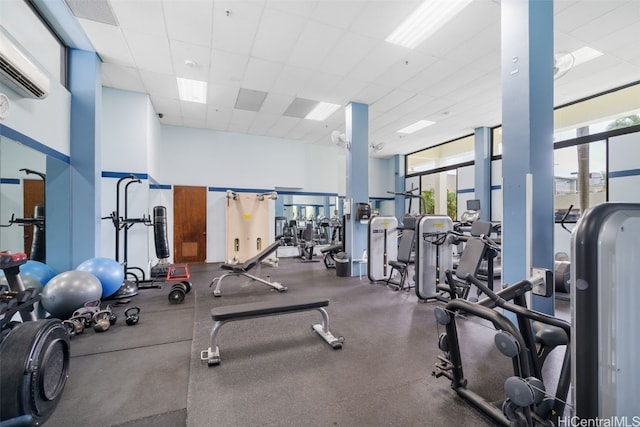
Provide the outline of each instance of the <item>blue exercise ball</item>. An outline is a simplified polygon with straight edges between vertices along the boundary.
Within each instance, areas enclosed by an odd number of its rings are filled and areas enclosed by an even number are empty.
[[[124,268],[114,259],[97,257],[89,259],[81,263],[76,269],[78,271],[83,271],[91,273],[98,278],[102,286],[102,298],[108,297],[117,292],[124,282]]]
[[[25,288],[34,288],[40,291],[47,282],[55,275],[52,269],[47,265],[37,261],[30,260],[20,266],[20,277]],[[8,282],[4,273],[1,269],[0,271],[0,285],[9,286]]]
[[[102,286],[98,278],[89,272],[72,270],[57,275],[52,278],[43,289],[41,293],[41,303],[45,310],[54,317],[62,319],[67,319],[72,315],[74,311],[83,306],[87,302],[99,300],[102,294]]]
[[[35,282],[31,283],[38,283],[40,288],[44,287],[55,275],[54,271],[47,265],[41,262],[33,260],[28,260],[24,265],[20,266],[20,274],[24,282],[30,278],[34,279]],[[27,287],[25,282],[25,287]]]

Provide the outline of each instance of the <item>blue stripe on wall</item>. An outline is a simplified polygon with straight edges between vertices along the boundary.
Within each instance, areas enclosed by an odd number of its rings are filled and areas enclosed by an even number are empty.
[[[20,179],[10,178],[0,178],[0,184],[20,184]]]
[[[253,193],[262,193],[276,191],[273,189],[261,189],[241,188],[219,187],[208,187],[208,191],[213,192],[225,192],[229,190],[240,193],[244,192]],[[276,192],[280,195],[287,195],[310,196],[315,196],[336,197],[337,193],[306,192],[294,191],[287,191],[284,190]]]
[[[151,189],[170,190],[172,189],[172,186],[170,185],[152,184],[150,184],[149,187]]]
[[[6,126],[0,125],[0,135],[19,142],[26,146],[46,155],[57,159],[69,164],[70,162],[70,157],[44,145],[33,139],[25,135]]]
[[[476,191],[475,190],[474,188],[469,188],[467,189],[458,189],[457,193],[460,194],[468,193],[472,193]]]
[[[620,171],[609,172],[609,178],[618,178],[623,177],[636,176],[640,175],[640,169],[632,169],[628,170],[624,170]]]
[[[144,173],[139,173],[121,172],[103,171],[101,175],[104,178],[123,178],[133,174],[138,179],[145,179],[145,181],[148,177],[148,174]]]
[[[492,192],[494,190],[499,190],[503,187],[500,185],[492,185],[491,188]]]

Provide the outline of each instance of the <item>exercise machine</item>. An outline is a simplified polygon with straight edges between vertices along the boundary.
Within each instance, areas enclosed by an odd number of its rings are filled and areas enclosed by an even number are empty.
[[[451,218],[445,215],[424,215],[417,222],[416,231],[415,291],[418,298],[423,301],[435,299],[439,291],[438,286],[447,282],[445,272],[453,267],[453,245],[449,237],[454,225]]]
[[[68,378],[70,350],[70,340],[67,330],[59,319],[45,319],[37,320],[34,313],[34,304],[40,300],[40,294],[34,289],[25,289],[20,274],[20,266],[27,262],[27,256],[23,253],[0,252],[0,268],[4,271],[10,290],[3,293],[3,302],[0,315],[0,388],[0,424],[5,425],[41,425],[53,414],[61,397]],[[18,312],[23,322],[12,321],[13,316]]]
[[[622,203],[604,203],[587,210],[582,216],[572,234],[571,300],[572,324],[572,350],[575,355],[574,367],[572,371],[572,400],[574,404],[574,416],[581,420],[591,419],[626,421],[627,425],[638,418],[638,406],[640,367],[637,362],[637,356],[640,350],[640,314],[638,310],[640,268],[638,246],[640,238],[640,204]]]
[[[386,282],[391,275],[391,270],[389,262],[397,259],[398,245],[398,222],[396,218],[392,216],[381,216],[373,215],[368,223],[367,244],[368,263],[367,264],[367,274],[369,279],[372,283],[381,282]]]
[[[257,266],[259,271],[262,262],[266,260],[271,254],[275,252],[280,245],[280,241],[276,241],[255,256],[247,260],[241,264],[231,264],[225,263],[221,264],[221,268],[225,270],[229,270],[229,272],[214,278],[209,285],[210,287],[217,283],[213,293],[215,297],[221,297],[221,286],[223,279],[231,275],[238,276],[243,276],[268,286],[280,292],[286,292],[287,288],[278,283],[269,281],[248,272]]]
[[[465,280],[469,286],[478,286],[488,297],[476,303],[457,298],[453,283],[451,291],[452,299],[443,307],[436,307],[434,313],[438,324],[445,326],[446,332],[439,335],[438,346],[444,353],[438,357],[433,374],[436,378],[445,377],[451,381],[451,386],[459,396],[493,419],[500,426],[546,426],[557,425],[564,413],[571,380],[571,326],[563,320],[529,309],[527,305],[527,293],[531,292],[545,296],[553,295],[553,279],[550,271],[534,268],[534,273],[530,278],[509,286],[496,293],[471,274],[466,275]],[[463,312],[465,319],[476,318],[487,320],[495,330],[494,341],[497,349],[511,361],[514,373],[504,381],[505,398],[497,402],[487,399],[468,386],[468,380],[464,375],[462,355],[457,329],[458,320]],[[562,365],[553,396],[546,392],[547,385],[542,374],[543,364],[547,354],[554,348],[563,345],[565,349]],[[470,251],[462,256],[459,269],[467,265],[479,265],[482,255],[480,251]],[[509,312],[516,320],[516,325],[502,312]],[[552,335],[556,338],[543,340],[543,334]],[[534,327],[531,322],[537,322],[540,326]],[[476,260],[468,260],[472,256]]]

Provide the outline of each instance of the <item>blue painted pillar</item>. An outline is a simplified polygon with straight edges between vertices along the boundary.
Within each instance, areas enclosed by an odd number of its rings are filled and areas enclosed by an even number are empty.
[[[481,127],[474,130],[475,153],[474,164],[474,179],[475,183],[474,187],[475,199],[480,200],[481,214],[480,219],[490,221],[491,217],[491,144],[492,135],[491,129],[487,127]]]
[[[553,80],[553,0],[503,0],[501,4],[502,18],[502,82],[503,87],[502,108],[503,138],[503,282],[513,283],[527,277],[525,231],[527,213],[531,215],[532,231],[531,266],[553,269]],[[549,314],[553,314],[554,298],[533,297],[532,308]],[[532,205],[527,208],[525,192],[527,173],[532,175]]]
[[[367,224],[363,224],[355,219],[357,203],[368,203],[368,105],[352,102],[345,109],[346,136],[351,145],[346,157],[346,199],[351,202],[351,214],[345,223],[345,249],[352,259],[359,259],[367,246]],[[350,271],[352,275],[354,270],[352,265]]]
[[[71,194],[69,190],[70,186],[70,168],[68,164],[50,156],[46,156],[46,189],[47,201],[45,206],[46,218],[46,251],[47,257],[46,262],[57,274],[73,269],[76,265],[72,266],[70,258],[71,250],[71,242],[69,237],[71,233],[71,219],[70,212]]]
[[[83,261],[97,256],[100,252],[101,192],[101,112],[102,108],[101,63],[96,53],[72,48],[69,52],[69,87],[71,94],[70,148],[71,182],[71,263],[73,268]]]
[[[395,155],[394,158],[394,193],[406,192],[405,177],[405,155]],[[399,224],[403,223],[406,206],[405,196],[395,195],[395,207],[394,214],[397,219]]]
[[[330,205],[330,197],[328,196],[324,196],[323,201],[324,217],[329,218],[331,218],[333,213],[331,212]]]

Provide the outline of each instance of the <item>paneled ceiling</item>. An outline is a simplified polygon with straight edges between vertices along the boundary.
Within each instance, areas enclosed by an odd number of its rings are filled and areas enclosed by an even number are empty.
[[[421,2],[413,0],[95,0],[66,0],[103,61],[103,86],[148,93],[162,124],[210,129],[297,140],[309,144],[331,145],[331,131],[345,131],[343,107],[322,123],[284,114],[296,98],[347,105],[351,101],[369,104],[369,136],[371,144],[384,143],[384,148],[372,156],[383,157],[404,154],[472,133],[475,127],[498,125],[501,121],[500,27],[501,7],[499,0],[475,0],[443,28],[412,51],[389,43],[384,40]],[[569,52],[587,46],[604,53],[599,58],[575,67],[555,82],[555,106],[640,80],[640,0],[556,0],[554,4],[555,24],[555,52]],[[204,104],[179,101],[176,76],[208,81],[208,103]],[[422,118],[437,123],[411,135],[400,136],[396,131]]]

